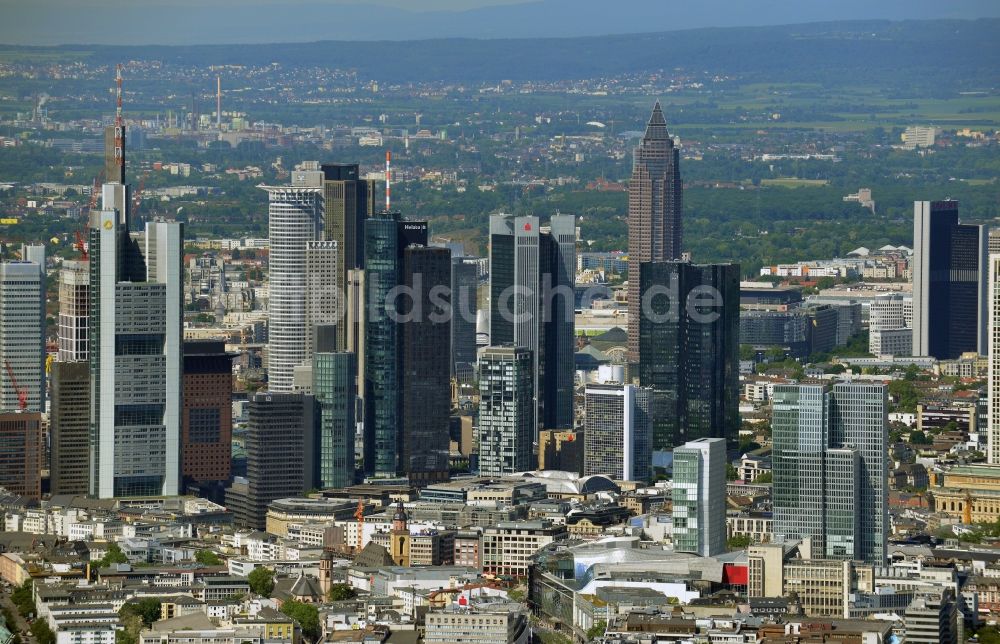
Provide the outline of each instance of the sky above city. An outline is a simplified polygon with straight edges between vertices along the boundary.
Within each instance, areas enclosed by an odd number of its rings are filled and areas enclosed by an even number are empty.
[[[460,37],[482,38],[587,36],[710,27],[751,26],[841,20],[971,18],[1000,16],[1000,3],[995,0],[841,0],[836,3],[789,0],[626,0],[610,5],[604,0],[169,0],[0,0],[0,43],[28,45],[75,44],[210,44],[299,42],[322,40],[407,40]]]

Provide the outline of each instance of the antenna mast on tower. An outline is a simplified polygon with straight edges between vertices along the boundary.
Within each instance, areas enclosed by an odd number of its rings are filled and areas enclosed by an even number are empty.
[[[117,178],[120,182],[124,182],[124,129],[122,88],[123,83],[122,72],[123,66],[120,62],[116,67],[116,104],[115,127],[115,158],[116,162],[119,167],[119,175]]]
[[[385,205],[385,209],[387,213],[391,211],[391,151],[387,150],[386,152],[385,171],[385,196],[386,200]]]
[[[221,131],[221,75],[217,75],[217,129]]]

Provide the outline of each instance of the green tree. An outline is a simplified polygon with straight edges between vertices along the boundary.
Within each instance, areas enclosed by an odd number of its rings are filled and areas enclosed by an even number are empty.
[[[759,475],[755,478],[753,482],[762,484],[767,483],[773,483],[773,472],[766,472]]]
[[[196,553],[195,558],[196,562],[209,566],[218,566],[223,564],[222,559],[213,551],[205,549],[204,550],[200,550]]]
[[[731,463],[727,463],[726,468],[726,475],[727,481],[732,481],[737,480],[738,476],[739,476],[737,468],[732,465]]]
[[[256,567],[248,576],[248,582],[252,593],[264,597],[269,597],[274,587],[274,571],[265,567]]]
[[[28,579],[11,593],[11,599],[21,614],[25,617],[34,612],[35,607],[34,603],[32,587],[32,580]]]
[[[979,644],[1000,644],[1000,629],[996,626],[988,625],[979,629],[975,634],[978,640]]]
[[[915,412],[917,403],[919,402],[919,395],[913,381],[907,380],[894,380],[889,383],[888,388],[889,394],[897,401],[896,410],[902,412]]]
[[[736,535],[727,539],[727,545],[730,550],[741,550],[747,548],[752,543],[751,538],[747,535]]]
[[[160,619],[161,613],[161,602],[158,598],[148,597],[135,602],[128,602],[121,610],[131,612],[139,616],[146,628]]]
[[[106,568],[115,564],[123,564],[128,562],[128,559],[121,549],[117,544],[113,543],[109,545],[107,553],[100,559],[95,562],[93,567],[100,568]]]
[[[607,624],[606,620],[597,620],[586,632],[588,639],[595,639],[604,635],[607,629]]]
[[[916,445],[929,445],[933,443],[933,440],[926,435],[923,431],[919,430],[915,430],[910,433],[909,438],[909,443]]]
[[[56,636],[51,630],[46,620],[42,619],[37,619],[30,625],[30,630],[37,644],[55,644],[56,640]]]
[[[321,633],[317,606],[291,599],[282,603],[280,610],[286,615],[297,621],[302,629],[303,636],[307,639],[314,642],[318,639]]]
[[[352,599],[356,597],[357,593],[349,584],[343,583],[336,583],[331,585],[331,586],[327,594],[328,601],[343,601]]]

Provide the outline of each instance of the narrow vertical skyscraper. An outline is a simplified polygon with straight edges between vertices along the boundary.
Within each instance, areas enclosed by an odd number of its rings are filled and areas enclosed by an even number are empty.
[[[722,438],[703,438],[688,442],[673,451],[673,536],[675,550],[682,552],[694,552],[705,558],[726,552],[726,443]]]
[[[306,317],[307,271],[307,243],[317,241],[322,222],[322,177],[319,171],[296,171],[292,173],[293,185],[279,187],[261,186],[268,193],[269,261],[268,342],[268,389],[275,392],[292,392],[294,369],[306,362],[308,327]]]
[[[348,271],[363,268],[365,255],[364,223],[367,218],[375,214],[375,194],[374,181],[361,179],[358,164],[322,164],[323,214],[322,240],[336,243],[339,251],[335,268],[336,272],[334,284],[340,294],[348,291]],[[338,344],[336,348],[340,351],[348,350],[346,326],[338,325],[337,332]]]
[[[478,309],[478,267],[473,258],[461,256],[453,256],[451,270],[451,302],[452,308],[451,331],[451,375],[461,381],[472,373],[477,357],[476,332],[476,321]]]
[[[85,361],[89,358],[88,328],[89,308],[90,270],[88,261],[65,260],[60,271],[58,292],[59,302],[58,325],[58,360],[62,362]]]
[[[988,399],[989,403],[987,446],[987,462],[993,465],[1000,465],[1000,254],[990,254],[988,264],[989,323],[988,328],[988,356],[989,360],[988,383]]]
[[[317,338],[317,350],[313,356],[313,389],[318,415],[317,429],[319,435],[316,441],[318,456],[317,486],[324,488],[340,488],[352,485],[355,481],[355,411],[357,368],[356,356],[352,353],[331,351],[336,344],[335,327],[328,327],[331,337],[327,339]]]
[[[858,560],[877,565],[885,563],[888,531],[887,474],[887,388],[881,383],[840,382],[833,384],[776,385],[773,402],[774,470],[773,499],[775,540],[811,539],[813,557]]]
[[[958,201],[919,201],[914,203],[913,308],[913,355],[934,357],[940,360],[957,358],[964,352],[986,353],[988,319],[986,266],[988,253],[988,233],[985,226],[959,223]]]
[[[730,447],[735,447],[739,426],[738,400],[739,302],[739,266],[732,264],[695,265],[683,262],[643,262],[637,276],[644,296],[638,319],[640,333],[638,373],[639,383],[654,390],[652,449],[668,450],[692,439],[714,437],[725,438]]]
[[[128,187],[108,182],[103,187],[103,209],[91,213],[90,238],[90,311],[91,457],[90,478],[91,494],[102,498],[142,495],[176,495],[180,488],[180,422],[183,356],[182,337],[182,275],[183,225],[176,222],[148,222],[143,237],[132,237],[128,227]]]
[[[511,344],[529,349],[534,359],[536,415],[538,426],[547,429],[572,428],[575,277],[575,217],[571,215],[554,215],[548,228],[542,228],[536,216],[492,215],[490,223],[490,344],[495,345]],[[537,438],[537,426],[531,440]]]
[[[365,329],[365,442],[364,469],[367,476],[392,477],[401,471],[403,383],[403,319],[398,307],[403,299],[398,292],[403,278],[404,251],[410,246],[427,246],[427,222],[404,221],[399,214],[382,212],[367,220],[365,224]],[[447,342],[442,350],[447,361]]]
[[[824,527],[824,504],[825,456],[829,443],[829,398],[826,386],[821,384],[804,384],[800,385],[779,385],[775,387],[773,399],[773,429],[774,449],[772,457],[774,482],[772,492],[774,509],[775,535],[789,540],[811,538],[815,557],[822,557],[824,549],[821,539]]]
[[[406,475],[412,484],[421,485],[447,480],[449,476],[449,418],[451,409],[449,352],[451,335],[450,295],[451,258],[449,249],[421,246],[411,246],[403,250],[402,284],[411,296],[403,299],[399,309],[401,333],[401,473]]]
[[[629,280],[628,299],[628,363],[639,361],[639,315],[641,304],[639,264],[651,261],[672,261],[681,259],[682,245],[682,186],[679,164],[679,152],[668,132],[660,104],[656,101],[641,143],[634,149],[632,173],[628,185],[628,276]]]
[[[607,383],[588,385],[585,391],[584,476],[595,475],[605,475],[617,480],[648,481],[651,477],[651,460],[650,439],[651,427],[650,410],[652,393],[650,389],[628,384]]]
[[[22,409],[20,393],[25,395],[25,411],[43,411],[45,400],[45,320],[44,315],[45,291],[44,266],[32,261],[14,261],[0,263],[0,411],[16,411]]]
[[[529,348],[507,346],[484,347],[479,353],[479,377],[480,403],[478,431],[478,454],[479,472],[481,476],[503,476],[531,469],[532,451],[532,434],[534,430],[533,369],[534,362]]]
[[[312,241],[306,243],[306,344],[306,364],[310,363],[314,352],[315,328],[320,325],[332,327],[336,334],[336,326],[345,324],[345,292],[337,288],[338,270],[340,251],[337,241]]]

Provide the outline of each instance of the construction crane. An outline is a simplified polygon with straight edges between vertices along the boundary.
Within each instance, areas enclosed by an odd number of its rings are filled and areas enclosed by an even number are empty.
[[[27,391],[22,388],[18,383],[8,360],[4,364],[9,379],[17,395],[19,407],[21,411],[26,411],[28,404],[27,395]]]
[[[364,503],[362,499],[359,499],[358,505],[354,514],[354,517],[357,521],[358,526],[357,529],[357,537],[356,552],[358,555],[362,551],[363,539],[364,511]]]
[[[105,171],[103,168],[93,180],[87,212],[83,215],[88,219],[91,212],[97,207],[97,203],[105,175]],[[81,259],[84,261],[89,261],[89,254],[84,241],[83,229],[88,224],[86,219],[81,228],[75,231],[75,242],[74,246],[81,255]]]

